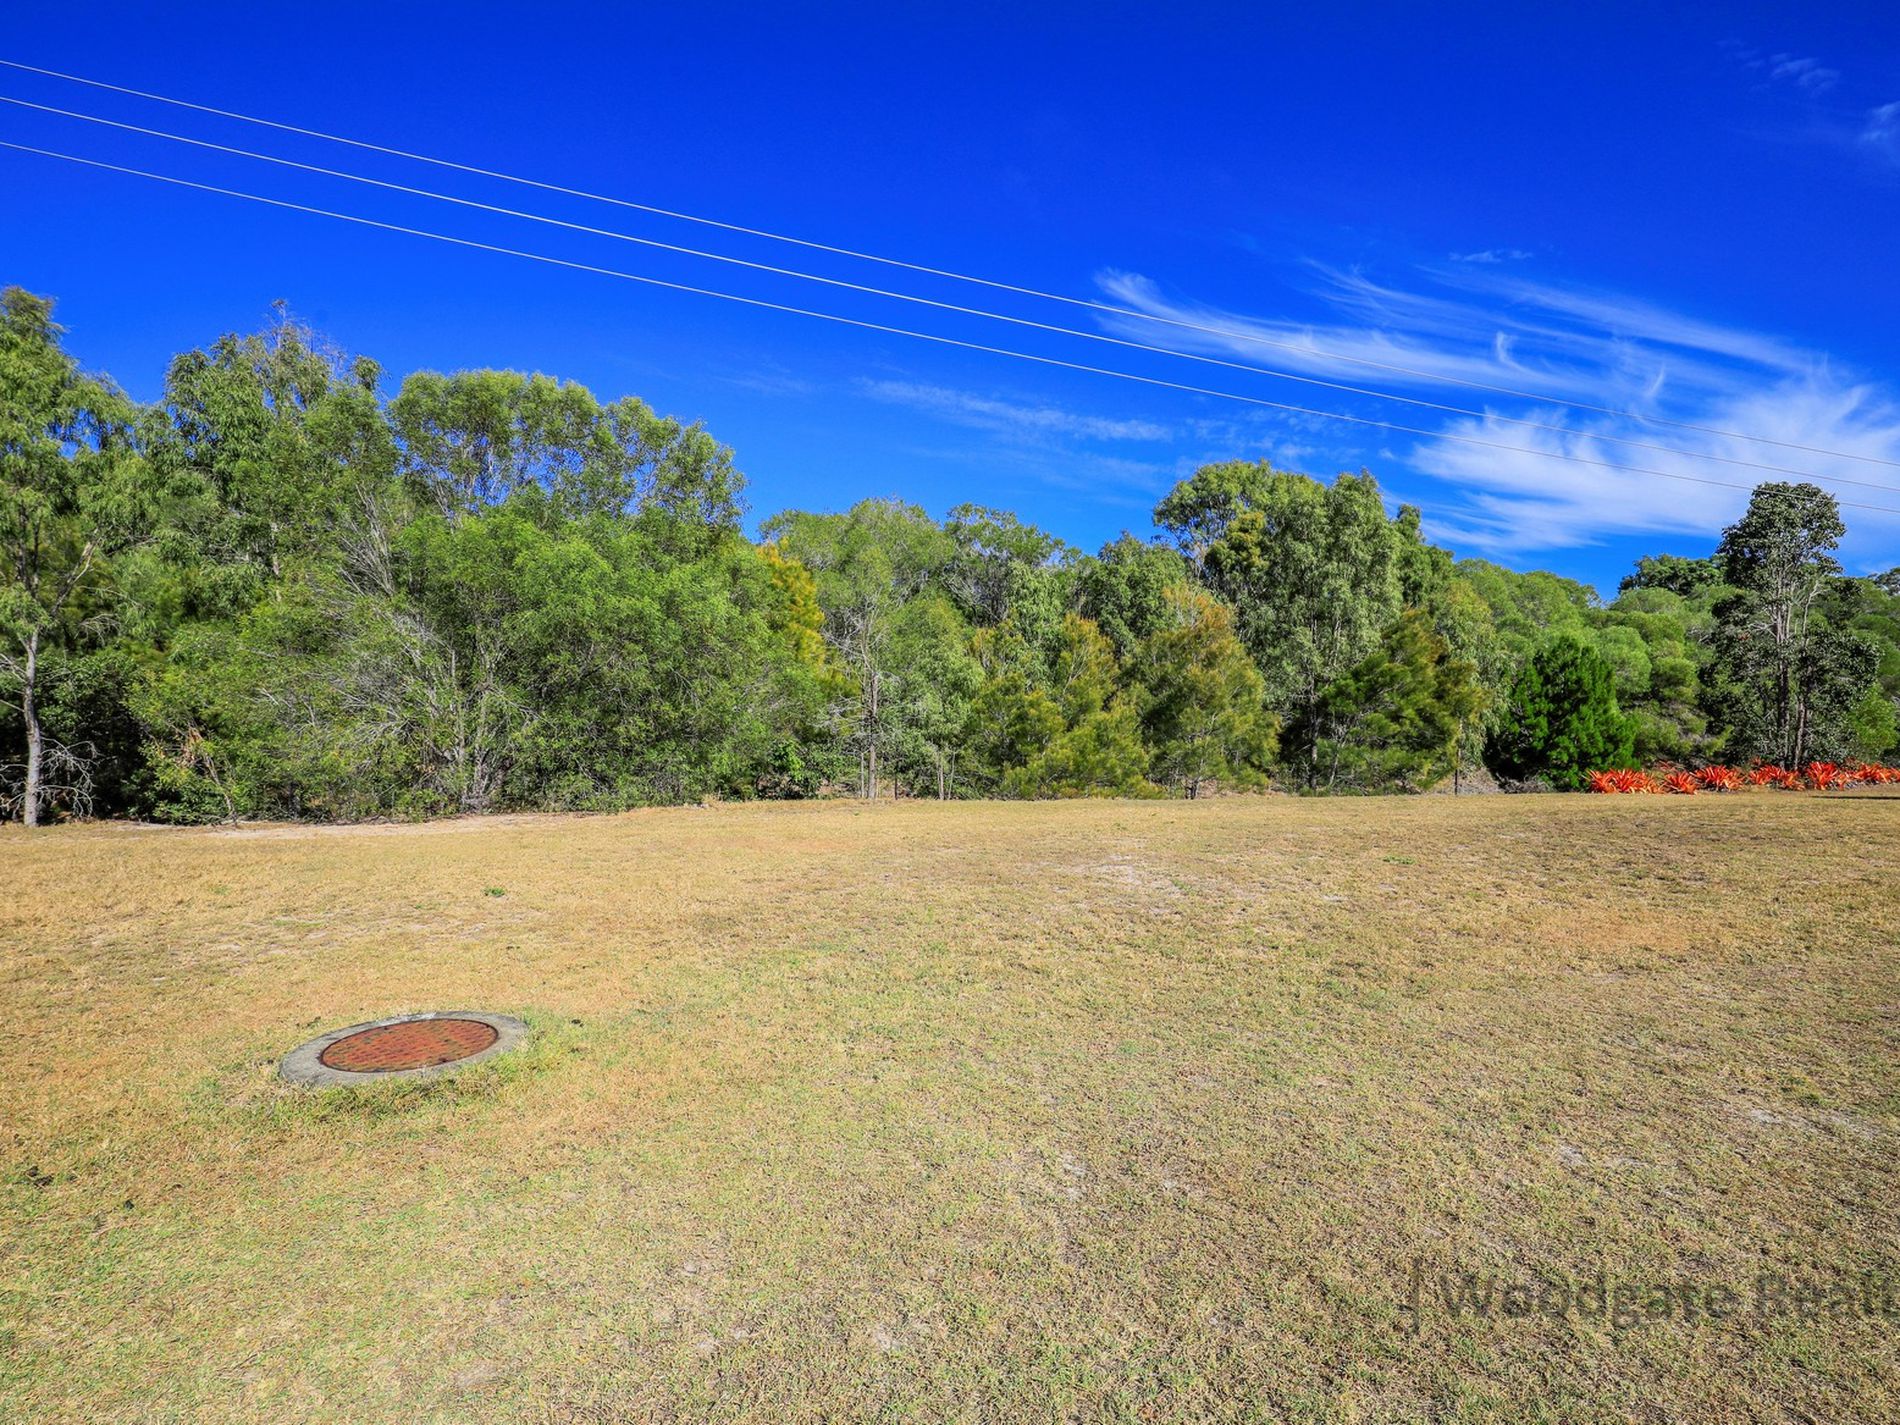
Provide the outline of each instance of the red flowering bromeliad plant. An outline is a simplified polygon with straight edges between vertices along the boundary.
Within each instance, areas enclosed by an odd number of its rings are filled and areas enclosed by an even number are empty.
[[[1900,784],[1900,768],[1865,762],[1850,769],[1831,762],[1811,762],[1798,772],[1770,764],[1760,764],[1746,771],[1716,764],[1693,771],[1665,768],[1655,773],[1633,769],[1612,769],[1589,773],[1586,785],[1588,791],[1607,794],[1660,793],[1694,794],[1701,791],[1734,792],[1750,788],[1835,790],[1855,785]]]
[[[1615,769],[1589,773],[1587,788],[1591,792],[1611,794],[1626,794],[1657,793],[1663,790],[1661,783],[1649,773],[1632,769]]]
[[[1793,788],[1799,785],[1799,779],[1793,772],[1773,764],[1759,764],[1750,770],[1747,776],[1750,783],[1757,787]]]

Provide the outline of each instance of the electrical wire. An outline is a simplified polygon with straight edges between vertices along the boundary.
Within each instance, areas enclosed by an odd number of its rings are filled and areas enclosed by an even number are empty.
[[[1900,486],[1842,476],[1823,476],[1805,469],[1708,452],[1436,402],[1395,393],[1024,318],[648,238],[214,142],[0,94],[2,103],[226,154],[468,208],[706,260],[1066,336],[1484,421],[1500,423],[1654,452],[1828,483],[1899,493]]]
[[[1306,407],[964,340],[716,290],[397,224],[0,139],[0,147],[182,187],[463,247],[750,306],[1042,365],[1121,379],[1159,388],[1239,402],[1287,412],[1539,458],[1561,460],[1629,474],[1642,475],[1747,492],[1749,485],[1600,460],[1565,452],[1541,451],[1449,432],[1432,431],[1354,415]],[[1842,507],[1900,515],[1900,508],[1840,501]]]
[[[859,260],[1218,337],[1287,350],[1311,358],[1357,365],[1417,379],[1632,421],[1779,447],[1811,454],[1900,468],[1900,460],[1800,443],[1473,380],[1323,349],[1310,344],[1275,339],[1241,328],[1200,323],[1120,305],[1081,298],[783,234],[325,132],[0,57],[0,66],[111,92],[474,175]]]

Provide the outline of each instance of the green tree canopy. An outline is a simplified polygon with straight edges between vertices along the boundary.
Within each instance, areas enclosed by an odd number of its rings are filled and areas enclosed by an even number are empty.
[[[823,615],[823,636],[850,681],[848,695],[834,707],[834,722],[846,747],[857,756],[865,794],[876,797],[891,741],[903,738],[902,711],[916,703],[904,686],[914,678],[908,656],[918,644],[905,636],[907,606],[932,589],[941,592],[957,548],[944,529],[921,508],[889,500],[865,500],[843,514],[783,513],[766,522],[763,533],[813,574]]]
[[[1104,546],[1095,558],[1080,562],[1076,574],[1079,611],[1095,622],[1121,659],[1129,658],[1141,641],[1172,618],[1168,590],[1185,587],[1192,577],[1184,556],[1165,545],[1144,543],[1125,531],[1118,539]]]
[[[1313,727],[1322,692],[1369,652],[1405,606],[1408,588],[1430,598],[1449,581],[1448,562],[1434,558],[1422,542],[1415,510],[1388,518],[1377,483],[1369,473],[1341,474],[1331,486],[1263,464],[1209,466],[1185,482],[1157,508],[1156,518],[1197,561],[1206,584],[1235,610],[1238,633],[1265,682],[1267,703],[1292,729]],[[1311,740],[1290,742],[1288,755],[1308,760],[1301,777],[1312,778],[1315,747]]]
[[[1057,719],[1026,717],[1024,727],[1046,727],[1049,736],[1040,746],[1026,747],[1027,757],[1003,776],[1003,790],[1017,796],[1143,795],[1153,790],[1146,776],[1150,756],[1142,738],[1136,703],[1119,686],[1117,661],[1111,644],[1092,622],[1072,614],[1064,619],[1047,694],[1027,694],[1054,708]]]
[[[1192,798],[1212,783],[1235,789],[1262,786],[1277,748],[1278,721],[1266,705],[1265,684],[1238,637],[1232,611],[1202,589],[1175,585],[1164,592],[1168,618],[1140,642],[1130,674],[1142,691],[1142,722],[1153,751],[1155,780]]]
[[[136,479],[141,465],[131,445],[135,410],[115,388],[83,373],[64,350],[50,302],[11,286],[0,292],[0,691],[19,718],[23,735],[18,762],[0,765],[0,796],[30,825],[37,824],[49,793],[80,810],[90,809],[92,747],[78,741],[49,744],[41,706],[46,685],[88,641],[86,613],[110,602],[115,557],[140,531],[144,519]]]
[[[1451,773],[1457,764],[1467,727],[1473,726],[1485,702],[1474,663],[1454,657],[1425,610],[1412,608],[1386,629],[1376,649],[1323,692],[1314,716],[1314,725],[1300,733],[1314,745],[1312,785],[1325,789],[1425,791]]]
[[[1721,584],[1723,576],[1722,565],[1715,559],[1701,559],[1665,554],[1638,558],[1634,572],[1623,579],[1619,587],[1622,592],[1646,589],[1657,589],[1691,598],[1700,591]]]
[[[731,453],[699,428],[657,416],[645,403],[630,397],[604,405],[580,384],[511,371],[479,370],[445,375],[420,371],[406,379],[388,411],[403,453],[403,470],[420,496],[454,519],[528,490],[539,491],[565,515],[616,514],[651,508],[677,516],[683,529],[735,529],[740,516],[743,481],[732,465]]]
[[[1851,719],[1878,673],[1878,654],[1869,641],[1849,629],[1830,626],[1822,606],[1823,597],[1840,578],[1840,566],[1832,554],[1844,532],[1836,498],[1812,484],[1770,483],[1757,487],[1742,518],[1726,530],[1717,552],[1726,584],[1736,591],[1716,608],[1716,707],[1733,753],[1796,766],[1814,757],[1845,755],[1852,743]]]
[[[1090,557],[1006,510],[960,503],[941,518],[896,500],[866,500],[841,513],[781,512],[747,537],[733,453],[701,429],[554,377],[503,370],[411,373],[388,395],[377,363],[345,354],[280,309],[259,333],[223,336],[170,362],[159,400],[142,409],[69,357],[47,300],[12,289],[0,301],[0,748],[0,807],[33,818],[94,810],[185,820],[263,816],[342,819],[511,807],[609,807],[710,796],[959,796],[1194,795],[1266,784],[1337,790],[1417,790],[1481,751],[1508,775],[1570,782],[1608,760],[1888,758],[1900,742],[1900,586],[1839,571],[1839,509],[1814,486],[1764,485],[1712,557],[1644,557],[1610,604],[1576,581],[1453,556],[1425,540],[1417,508],[1390,510],[1370,473],[1322,483],[1257,460],[1206,464],[1155,508],[1160,539],[1125,533]]]

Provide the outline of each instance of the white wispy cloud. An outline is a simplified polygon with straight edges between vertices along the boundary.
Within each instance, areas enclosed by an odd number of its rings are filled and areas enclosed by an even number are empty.
[[[1438,536],[1460,547],[1510,553],[1588,544],[1619,533],[1715,534],[1740,513],[1755,482],[1810,477],[1875,485],[1827,484],[1844,503],[1900,508],[1900,469],[1847,457],[1900,462],[1900,396],[1799,341],[1706,319],[1623,294],[1528,280],[1488,263],[1443,269],[1418,271],[1405,285],[1375,281],[1360,272],[1313,266],[1307,292],[1331,317],[1305,324],[1229,310],[1167,294],[1152,279],[1122,271],[1100,274],[1100,288],[1115,304],[1190,326],[1166,327],[1134,317],[1105,318],[1113,333],[1466,409],[1465,415],[1317,390],[1269,389],[1275,398],[1417,428],[1423,436],[1346,435],[1359,448],[1390,438],[1402,470],[1383,470],[1389,485],[1420,476],[1447,483],[1422,502]],[[1884,568],[1896,562],[1900,515],[1848,508],[1849,558]],[[1711,461],[1708,456],[1793,468],[1800,476]],[[1625,415],[1546,404],[1553,396]],[[1642,441],[1668,449],[1637,449],[1609,437]],[[1513,417],[1563,428],[1551,431],[1512,423]],[[1766,437],[1776,446],[1723,431]]]
[[[1809,94],[1824,94],[1840,82],[1842,74],[1817,58],[1786,51],[1769,52],[1728,39],[1721,46],[1734,62],[1769,81],[1789,84]]]
[[[941,386],[894,380],[865,380],[859,388],[876,400],[917,410],[992,433],[1065,437],[1096,441],[1127,441],[1160,442],[1170,440],[1175,432],[1169,427],[1149,420],[1110,418],[1081,414],[1050,406],[1024,404]]]
[[[1470,252],[1449,254],[1449,261],[1492,265],[1530,260],[1534,254],[1527,250],[1516,248],[1494,248]]]
[[[1790,81],[1802,89],[1814,93],[1824,92],[1835,85],[1841,78],[1840,72],[1823,64],[1816,58],[1785,53],[1779,53],[1769,57],[1766,66],[1770,79]]]
[[[1882,165],[1900,166],[1900,101],[1887,102],[1863,109],[1845,107],[1838,97],[1824,103],[1821,98],[1840,86],[1843,74],[1814,57],[1788,52],[1768,52],[1728,39],[1720,46],[1736,64],[1762,77],[1758,87],[1765,90],[1777,83],[1794,87],[1805,119],[1785,137],[1815,142],[1877,160]]]
[[[1888,161],[1900,164],[1900,100],[1878,106],[1868,111],[1858,139]]]
[[[767,396],[808,396],[819,389],[815,382],[779,368],[763,368],[731,374],[716,374],[715,378],[733,386]]]
[[[1135,498],[1210,459],[1265,456],[1320,476],[1368,463],[1394,493],[1423,506],[1432,535],[1462,551],[1514,556],[1648,533],[1713,539],[1740,514],[1755,483],[1813,478],[1841,499],[1851,535],[1842,555],[1851,567],[1867,572],[1900,563],[1900,512],[1900,495],[1900,463],[1900,433],[1900,393],[1890,380],[1855,372],[1814,344],[1613,291],[1532,278],[1507,262],[1456,260],[1379,279],[1362,270],[1306,263],[1300,287],[1315,319],[1300,321],[1193,300],[1140,273],[1106,270],[1096,280],[1105,299],[1131,313],[1097,318],[1105,333],[1331,383],[1331,388],[1268,382],[1236,371],[1188,378],[1221,389],[1360,418],[1364,425],[1201,398],[1177,418],[1107,416],[999,393],[893,378],[860,380],[863,395],[995,437],[989,457],[1046,482]],[[1385,401],[1381,390],[1429,405]]]

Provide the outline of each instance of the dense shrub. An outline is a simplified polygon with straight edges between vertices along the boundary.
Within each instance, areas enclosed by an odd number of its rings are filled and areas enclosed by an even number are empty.
[[[1633,757],[1635,724],[1618,706],[1610,664],[1589,642],[1567,634],[1549,642],[1533,656],[1513,686],[1502,721],[1486,746],[1485,760],[1495,774],[1512,782],[1542,777],[1561,788],[1582,788],[1590,772],[1625,764]]]

